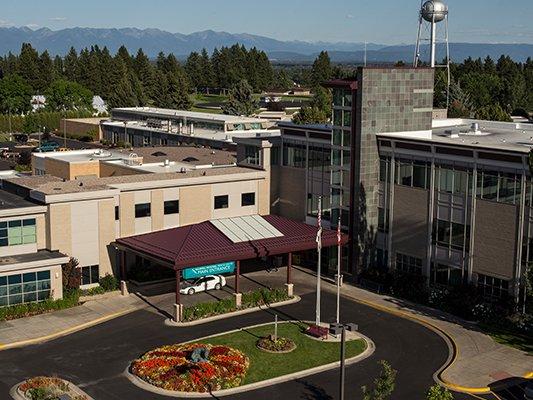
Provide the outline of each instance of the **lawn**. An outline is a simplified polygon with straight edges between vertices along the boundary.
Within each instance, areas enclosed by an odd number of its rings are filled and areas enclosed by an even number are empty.
[[[301,332],[305,324],[287,323],[279,323],[278,328],[278,336],[292,339],[296,343],[297,347],[293,352],[285,354],[275,354],[263,352],[256,347],[256,341],[260,338],[273,333],[273,325],[269,325],[247,329],[207,339],[200,342],[207,344],[230,346],[243,352],[250,358],[250,366],[243,384],[248,384],[312,368],[339,360],[340,344],[323,342],[312,339]],[[346,348],[346,357],[351,358],[363,352],[367,344],[362,340],[347,341]]]
[[[195,104],[202,103],[215,103],[213,102],[220,103],[225,102],[228,98],[227,96],[221,95],[212,95],[202,94],[198,93],[198,94],[193,95],[193,100]]]
[[[510,346],[530,354],[533,354],[533,340],[525,334],[520,334],[507,330],[495,327],[485,324],[480,324],[481,329],[487,334],[489,335],[498,343]]]

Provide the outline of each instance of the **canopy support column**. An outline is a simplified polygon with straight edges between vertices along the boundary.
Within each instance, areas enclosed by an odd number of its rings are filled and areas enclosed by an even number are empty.
[[[181,322],[183,318],[183,305],[181,304],[180,293],[181,274],[180,270],[176,269],[175,270],[175,280],[176,278],[175,287],[175,293],[174,316],[174,322]]]
[[[119,250],[120,275],[121,277],[120,285],[121,295],[124,296],[128,295],[127,280],[126,266],[125,255],[125,251],[123,250]]]
[[[286,274],[286,282],[287,292],[288,296],[292,297],[294,293],[294,286],[292,283],[292,252],[289,252],[288,255],[287,267]]]
[[[234,294],[236,302],[236,307],[240,307],[242,303],[242,295],[240,292],[240,279],[239,281],[240,275],[240,260],[237,260],[236,263],[235,273],[234,280],[235,278],[234,284],[234,288],[235,292]]]

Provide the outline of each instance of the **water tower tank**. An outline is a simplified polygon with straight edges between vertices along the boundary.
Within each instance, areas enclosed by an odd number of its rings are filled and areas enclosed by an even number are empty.
[[[422,16],[426,21],[431,22],[439,22],[443,21],[448,13],[448,8],[442,1],[438,0],[429,0],[423,4],[421,12],[422,12]]]

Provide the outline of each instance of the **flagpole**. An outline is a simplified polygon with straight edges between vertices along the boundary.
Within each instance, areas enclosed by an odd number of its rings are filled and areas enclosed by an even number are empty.
[[[341,269],[341,219],[339,215],[337,230],[338,252],[337,278],[337,296],[336,319],[336,323],[339,324],[340,322],[340,291]]]
[[[318,258],[317,271],[317,276],[316,299],[316,320],[315,322],[318,327],[320,324],[321,318],[320,314],[321,308],[321,265],[322,229],[321,215],[322,213],[322,198],[323,197],[319,196],[318,203],[318,229],[316,241],[317,241]]]

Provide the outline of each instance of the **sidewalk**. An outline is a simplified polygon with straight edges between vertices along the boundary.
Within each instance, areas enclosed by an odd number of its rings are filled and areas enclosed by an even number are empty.
[[[128,313],[147,306],[144,302],[134,295],[131,294],[125,297],[118,295],[100,299],[90,300],[80,306],[25,318],[0,322],[0,350],[27,345],[48,340],[75,332],[80,330]]]
[[[445,333],[453,342],[457,349],[456,357],[440,376],[444,383],[457,390],[474,389],[472,388],[485,389],[492,383],[513,377],[523,378],[533,371],[533,356],[511,347],[497,343],[489,336],[477,330],[476,325],[467,322],[443,312],[391,297],[377,294],[346,284],[341,288],[341,295],[377,308],[384,308],[391,312],[400,314],[426,323]],[[324,282],[322,287],[330,292],[336,292],[336,287],[332,283]]]

